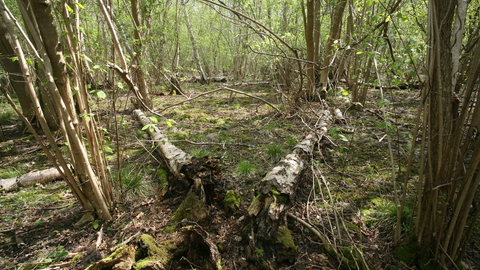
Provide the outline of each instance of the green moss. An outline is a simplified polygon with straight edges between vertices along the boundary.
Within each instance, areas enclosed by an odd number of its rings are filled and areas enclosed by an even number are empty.
[[[170,225],[172,226],[167,226],[162,230],[166,233],[172,233],[176,231],[177,227],[176,225]]]
[[[279,191],[278,190],[274,185],[271,190],[272,193],[275,199],[276,203],[280,203],[284,204],[288,202],[289,198],[287,195],[283,194]]]
[[[296,255],[298,250],[294,242],[291,234],[289,229],[285,226],[280,226],[277,233],[276,238],[277,243],[281,245],[283,248],[279,250],[278,254],[277,254],[281,261],[286,260],[292,261],[295,257]]]
[[[171,259],[171,255],[170,250],[172,250],[174,246],[171,241],[165,241],[160,244],[157,244],[153,237],[147,234],[142,234],[139,240],[142,245],[146,247],[146,257],[138,260],[134,268],[137,269],[141,269],[151,263],[154,262],[160,263],[160,265],[166,265],[169,260]]]
[[[171,220],[174,222],[179,222],[185,219],[197,222],[202,220],[206,218],[209,214],[204,204],[200,199],[194,192],[190,191],[187,195],[182,203],[176,211]]]
[[[168,136],[171,140],[183,140],[189,137],[189,133],[185,132],[176,132],[178,133],[173,133]]]
[[[168,173],[165,169],[161,168],[156,171],[156,177],[158,178],[159,182],[159,183],[162,187],[168,185]]]
[[[58,201],[65,199],[65,197],[63,195],[59,194],[52,194],[54,195],[50,196],[47,197],[49,201],[53,202]]]
[[[418,245],[415,237],[411,236],[401,245],[398,246],[394,248],[394,254],[395,258],[404,262],[408,265],[409,264],[413,263],[415,259],[418,255],[421,249]]]
[[[232,190],[228,190],[223,201],[223,205],[225,209],[225,210],[233,212],[239,209],[240,205],[242,199],[240,194],[236,191]]]
[[[345,225],[348,230],[358,233],[362,232],[361,231],[358,225],[348,222],[346,222]]]
[[[252,201],[248,209],[248,212],[250,216],[255,216],[260,212],[262,205],[261,207],[261,202],[262,194],[258,194]]]

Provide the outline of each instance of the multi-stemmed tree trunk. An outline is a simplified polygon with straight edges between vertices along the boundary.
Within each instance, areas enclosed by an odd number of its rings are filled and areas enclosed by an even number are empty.
[[[341,0],[336,3],[333,7],[331,17],[330,32],[327,43],[324,53],[322,68],[323,68],[320,74],[320,82],[322,86],[322,92],[326,92],[328,85],[328,77],[329,73],[332,69],[330,67],[332,60],[334,56],[335,47],[340,45],[334,43],[339,41],[341,33],[342,26],[342,22],[344,11],[348,0]]]
[[[306,13],[304,8],[302,9],[304,17],[305,40],[307,49],[307,56],[306,73],[307,77],[306,88],[306,96],[308,100],[314,99],[316,94],[315,79],[315,74],[317,55],[315,54],[316,50],[318,53],[319,40],[314,38],[320,37],[314,34],[320,30],[316,29],[317,23],[318,18],[316,18],[317,12],[319,8],[320,2],[316,0],[308,0],[306,6]]]
[[[70,170],[67,160],[59,149],[42,112],[34,85],[35,81],[15,32],[14,21],[7,11],[4,1],[0,1],[0,11],[6,27],[12,37],[11,45],[14,49],[20,65],[23,79],[34,108],[37,119],[50,144],[53,153],[46,153],[55,167],[62,168],[61,172],[75,195],[86,210],[96,211],[100,218],[107,220],[112,219],[108,207],[111,203],[107,196],[111,191],[108,186],[102,185],[92,168],[82,136],[76,123],[78,123],[73,101],[70,85],[70,78],[68,74],[62,52],[59,47],[60,42],[58,34],[55,28],[54,19],[52,12],[53,9],[49,1],[38,1],[30,2],[29,9],[26,9],[22,0],[18,0],[24,21],[34,42],[30,42],[24,35],[41,64],[42,69],[38,72],[43,72],[47,81],[44,82],[54,102],[52,106],[57,114],[62,133],[68,143],[68,147],[70,154],[70,159],[75,171],[75,176]],[[84,118],[84,123],[89,121]]]
[[[147,86],[145,76],[143,58],[143,44],[142,37],[140,31],[142,25],[140,21],[138,0],[131,0],[131,4],[132,18],[134,25],[134,39],[135,37],[134,46],[135,55],[134,60],[134,64],[136,66],[133,72],[134,77],[137,85],[142,96],[145,97],[144,101],[146,105],[151,109],[153,105]]]
[[[0,21],[0,53],[1,51],[0,62],[2,67],[8,77],[8,83],[15,92],[17,96],[22,109],[23,115],[31,120],[35,113],[34,112],[31,100],[26,91],[25,80],[24,82],[23,78],[20,65],[17,61],[13,61],[15,54],[14,50],[11,45],[12,38],[9,33],[3,20]]]
[[[452,68],[456,59],[452,59],[452,41],[458,32],[452,30],[457,4],[448,0],[430,0],[429,5],[429,24],[428,79],[422,95],[425,101],[424,120],[424,135],[425,157],[422,161],[420,179],[418,189],[418,216],[416,222],[415,233],[420,245],[426,249],[431,250],[438,261],[446,267],[459,263],[465,253],[466,245],[480,211],[478,205],[472,204],[480,181],[478,171],[480,167],[480,144],[473,141],[474,124],[480,117],[479,105],[476,101],[476,94],[479,90],[477,81],[480,73],[480,41],[476,40],[476,48],[470,52],[469,61],[469,67],[465,77],[464,92],[462,99],[462,108],[459,114],[457,107],[459,100],[454,97],[454,89],[452,81]]]

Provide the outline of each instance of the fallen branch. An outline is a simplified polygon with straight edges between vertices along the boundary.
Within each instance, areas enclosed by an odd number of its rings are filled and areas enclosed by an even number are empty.
[[[32,172],[21,176],[7,179],[0,179],[0,187],[7,191],[12,191],[16,190],[21,187],[25,187],[32,186],[38,183],[44,184],[58,179],[63,179],[63,178],[59,171],[55,168],[51,168],[43,170]]]
[[[168,191],[175,190],[182,194],[186,189],[190,189],[182,204],[178,207],[177,212],[171,220],[182,217],[180,220],[173,220],[178,222],[185,218],[192,221],[198,221],[209,216],[209,212],[206,203],[214,199],[216,195],[217,184],[221,174],[217,158],[211,158],[207,156],[201,158],[197,158],[192,156],[178,148],[169,141],[166,136],[162,134],[157,126],[153,125],[151,121],[144,115],[142,111],[137,109],[134,114],[144,126],[149,126],[145,129],[148,133],[156,146],[156,149],[166,164],[170,172],[174,175],[174,179],[168,178]],[[192,204],[197,207],[195,211],[191,211]]]
[[[177,103],[166,107],[159,111],[158,113],[160,113],[168,109],[191,101],[203,96],[220,91],[224,90],[244,95],[260,100],[274,109],[279,113],[281,113],[281,111],[275,106],[271,103],[259,97],[234,89],[228,87],[222,86],[222,87],[215,89],[214,90],[199,94],[196,96]]]
[[[195,142],[188,140],[172,140],[169,142],[183,142],[188,143],[194,145],[219,145],[223,147],[226,145],[236,146],[240,146],[252,148],[253,146],[245,144],[237,144],[223,143],[205,142]]]
[[[156,146],[157,151],[165,162],[170,172],[179,180],[186,182],[184,175],[180,171],[182,167],[190,162],[192,156],[182,150],[178,148],[169,141],[166,136],[162,134],[158,127],[152,124],[151,120],[146,117],[144,113],[141,110],[137,109],[132,112],[138,120],[145,126],[149,125],[150,128],[145,129],[149,134],[152,140]]]

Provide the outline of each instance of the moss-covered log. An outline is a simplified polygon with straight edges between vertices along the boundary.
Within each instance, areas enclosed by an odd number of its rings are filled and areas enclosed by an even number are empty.
[[[249,259],[253,260],[259,268],[266,269],[278,269],[279,263],[286,261],[291,262],[296,258],[297,249],[287,226],[286,211],[291,207],[295,197],[295,191],[299,183],[300,175],[309,162],[309,158],[313,151],[314,147],[321,138],[319,136],[310,134],[302,141],[295,146],[291,153],[282,160],[264,177],[256,191],[257,195],[254,199],[249,207],[248,212],[252,219],[249,227],[249,245],[248,249]]]

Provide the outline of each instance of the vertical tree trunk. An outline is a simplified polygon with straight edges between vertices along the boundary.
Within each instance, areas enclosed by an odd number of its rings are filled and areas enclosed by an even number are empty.
[[[138,86],[139,91],[144,98],[144,102],[148,107],[152,108],[153,104],[151,99],[149,93],[146,83],[144,70],[143,63],[143,45],[142,38],[140,32],[141,25],[139,17],[138,6],[138,0],[131,0],[131,5],[132,17],[134,24],[134,39],[135,37],[134,46],[134,50],[136,54],[134,58],[134,63],[136,66],[135,71],[131,73],[133,73],[136,79],[136,83]]]
[[[307,61],[309,61],[306,65],[307,82],[306,85],[306,98],[309,100],[313,100],[315,97],[315,67],[316,63],[315,50],[315,41],[314,37],[315,25],[315,8],[316,0],[308,0],[306,6],[306,15],[304,9],[302,9],[304,15],[304,19],[305,39],[307,50]]]
[[[181,4],[183,5],[184,9],[184,13],[189,36],[191,40],[194,57],[194,59],[197,65],[197,67],[200,73],[202,83],[207,83],[208,81],[207,77],[202,66],[200,58],[198,51],[198,48],[195,37],[193,33],[192,27],[188,13],[188,11],[185,3],[184,0],[181,0]]]
[[[1,19],[0,24],[0,55],[1,53],[0,61],[1,65],[8,75],[9,84],[16,94],[20,103],[24,116],[30,119],[35,115],[33,108],[33,104],[31,98],[26,90],[26,83],[21,75],[22,74],[20,64],[16,61],[12,61],[15,56],[14,50],[11,45],[12,38],[7,30],[5,23]]]
[[[330,32],[326,48],[324,52],[323,64],[322,65],[323,70],[321,72],[320,78],[320,82],[322,86],[322,92],[326,92],[328,88],[328,76],[331,69],[329,66],[331,63],[333,56],[334,50],[337,45],[335,45],[335,41],[339,41],[341,33],[342,25],[343,14],[348,0],[341,0],[335,4],[331,15],[331,19]]]
[[[25,10],[22,0],[19,0],[18,3],[22,10],[25,24],[30,28],[30,31],[35,41],[37,55],[42,58],[43,71],[45,72],[46,84],[50,96],[55,100],[52,105],[55,109],[60,121],[60,125],[64,136],[68,143],[77,178],[80,182],[81,189],[71,175],[65,160],[57,147],[53,146],[55,143],[42,112],[36,104],[36,113],[42,128],[50,142],[52,148],[55,152],[57,158],[52,160],[55,165],[58,159],[67,177],[67,181],[82,204],[88,210],[95,209],[101,218],[106,220],[110,220],[111,216],[104,196],[105,192],[101,187],[89,161],[88,155],[80,134],[79,135],[72,119],[72,114],[67,110],[66,102],[73,102],[70,89],[64,91],[64,95],[70,91],[70,95],[64,98],[61,94],[59,88],[62,87],[69,87],[69,78],[67,74],[61,51],[57,51],[50,57],[45,48],[48,45],[59,44],[58,35],[53,33],[46,34],[48,30],[55,29],[53,20],[51,3],[47,1],[42,1],[29,6],[35,15],[31,16]],[[16,39],[14,47],[22,67],[22,73],[27,80],[29,92],[32,97],[32,101],[38,103],[29,71],[22,49]],[[2,15],[5,21],[12,20],[7,13],[3,11]],[[52,74],[57,74],[63,78],[54,78]],[[37,29],[44,29],[43,36]],[[12,26],[9,30],[10,34],[14,31]],[[35,18],[39,16],[43,17],[37,21]],[[6,8],[2,0],[2,9]],[[33,27],[36,24],[38,28]]]
[[[52,63],[53,78],[61,96],[65,103],[68,112],[75,126],[78,125],[78,121],[73,99],[73,97],[70,85],[69,76],[67,72],[66,65],[61,48],[57,31],[55,27],[53,15],[51,12],[51,3],[47,0],[41,0],[37,1],[29,1],[37,23],[39,32],[41,36],[47,54]]]
[[[477,102],[474,108],[470,109],[471,102],[476,99],[474,88],[480,73],[480,45],[478,41],[475,55],[469,55],[471,60],[467,74],[465,90],[462,110],[459,117],[457,111],[452,111],[454,99],[453,70],[454,62],[452,54],[457,52],[452,42],[457,36],[459,29],[453,30],[454,15],[457,7],[456,3],[448,0],[430,0],[429,5],[429,48],[427,60],[429,75],[423,95],[426,99],[426,126],[424,130],[427,134],[426,138],[426,160],[424,166],[425,176],[424,180],[419,182],[418,216],[415,231],[420,245],[432,251],[438,261],[446,268],[450,268],[452,264],[458,263],[462,252],[461,242],[467,242],[465,227],[480,180],[478,173],[480,162],[480,144],[471,141],[475,119],[480,119],[480,111]],[[474,119],[467,117],[471,113]]]

